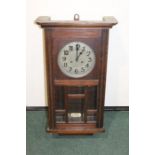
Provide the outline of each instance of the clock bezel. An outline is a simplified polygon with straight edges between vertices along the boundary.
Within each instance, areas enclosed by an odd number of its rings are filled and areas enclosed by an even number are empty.
[[[71,41],[63,45],[63,47],[59,50],[57,58],[57,61],[59,68],[64,75],[71,78],[77,78],[75,79],[79,78],[82,78],[86,76],[94,70],[96,63],[96,54],[93,48],[91,47],[86,43],[82,41],[74,40],[76,41]],[[86,46],[90,49],[92,54],[93,54],[93,58],[94,58],[92,66],[91,64],[91,69],[89,66],[89,69],[85,72],[82,74],[71,74],[71,73],[66,71],[62,65],[61,66],[62,61],[60,61],[61,58],[60,57],[62,52],[64,48],[70,44],[75,44],[75,43],[79,44],[78,43]]]

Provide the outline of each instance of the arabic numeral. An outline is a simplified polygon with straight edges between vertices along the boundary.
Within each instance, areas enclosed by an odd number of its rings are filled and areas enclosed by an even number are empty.
[[[75,69],[75,73],[77,74],[78,73],[78,69]]]
[[[87,56],[91,55],[90,54],[90,51],[87,51]]]
[[[83,66],[81,69],[81,72],[85,72],[85,68]]]
[[[66,61],[66,57],[62,57],[62,60],[65,61]]]
[[[86,64],[86,67],[89,67],[89,64]]]
[[[85,45],[82,49],[83,53],[85,50]]]
[[[64,67],[67,67],[67,63],[64,63]]]
[[[92,58],[90,56],[88,59],[88,62],[91,62],[92,60]]]
[[[73,67],[69,67],[69,72],[71,72],[72,68]]]
[[[80,48],[80,44],[76,44],[76,50],[79,50]]]
[[[72,51],[73,51],[73,46],[69,46],[69,50]]]
[[[68,55],[69,53],[69,51],[68,50],[64,50],[64,55]]]

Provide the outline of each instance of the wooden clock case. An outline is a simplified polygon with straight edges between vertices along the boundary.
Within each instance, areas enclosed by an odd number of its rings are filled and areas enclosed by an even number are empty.
[[[102,21],[80,21],[78,15],[75,15],[73,21],[55,21],[50,19],[50,17],[41,17],[37,18],[36,23],[42,27],[44,31],[45,46],[46,64],[47,81],[48,103],[48,127],[47,131],[50,133],[63,134],[92,134],[103,131],[105,130],[103,125],[104,111],[105,86],[106,84],[106,75],[107,61],[108,47],[109,29],[114,25],[118,23],[114,17],[104,17]],[[69,77],[62,73],[58,65],[57,60],[58,54],[61,48],[68,43],[74,41],[78,41],[83,42],[88,45],[94,50],[96,57],[96,63],[94,69],[87,75],[81,78],[73,78]]]

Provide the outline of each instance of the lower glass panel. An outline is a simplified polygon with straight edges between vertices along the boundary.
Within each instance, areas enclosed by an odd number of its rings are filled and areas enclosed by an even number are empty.
[[[65,123],[65,114],[61,113],[57,113],[56,116],[56,122],[59,123]]]
[[[68,119],[68,123],[93,123],[96,122],[96,112],[91,112],[93,113],[87,112],[86,121],[87,122],[84,122],[84,113],[76,112],[69,112],[68,115],[65,115],[65,110],[64,110],[60,113],[56,112],[56,123],[67,123],[67,121]],[[67,119],[66,118],[67,116]]]
[[[94,122],[96,121],[97,105],[96,100],[97,102],[97,88],[96,86],[92,87],[86,87],[88,88],[82,87],[77,87],[79,86],[73,87],[63,87],[59,86],[61,87],[56,87],[56,92],[57,94],[55,98],[56,102],[55,108],[57,109],[56,112],[56,123],[85,123]]]
[[[68,113],[68,122],[74,122],[72,123],[77,122],[81,122],[82,124],[83,120],[83,115],[80,113]]]
[[[94,114],[92,115],[88,115],[87,118],[87,122],[96,122],[96,115]]]

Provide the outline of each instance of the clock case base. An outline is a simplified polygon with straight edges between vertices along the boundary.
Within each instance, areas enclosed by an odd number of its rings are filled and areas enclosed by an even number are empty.
[[[79,128],[71,128],[67,127],[69,128],[59,129],[51,129],[47,128],[47,132],[51,134],[67,135],[91,135],[95,134],[99,132],[105,132],[105,128],[88,128],[79,126],[81,127]]]
[[[62,122],[58,122],[56,123],[54,128],[50,128],[48,125],[47,132],[50,133],[54,134],[67,135],[91,135],[95,134],[99,132],[104,132],[105,130],[105,128],[103,127],[97,127],[96,121],[88,121],[84,123],[83,121],[77,121],[73,120],[76,122],[64,122],[66,121]],[[71,117],[67,118],[70,119],[70,118]]]

